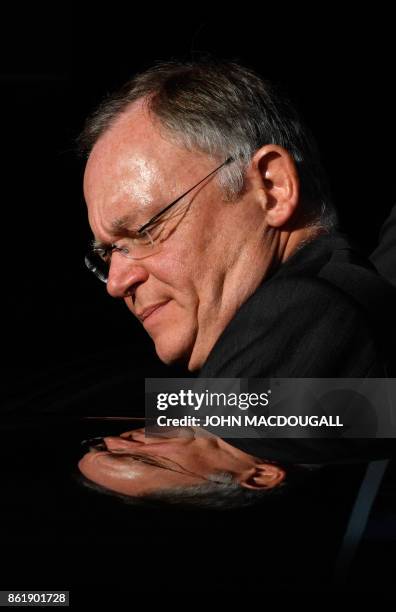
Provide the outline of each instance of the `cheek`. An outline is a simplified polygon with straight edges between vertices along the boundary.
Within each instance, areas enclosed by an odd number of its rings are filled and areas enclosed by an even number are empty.
[[[161,252],[154,258],[150,264],[150,277],[148,281],[151,285],[152,289],[159,292],[163,290],[167,292],[179,303],[190,303],[196,301],[199,286],[200,270],[200,260],[188,251],[180,250],[176,252],[172,252],[168,249]]]
[[[193,238],[186,242],[185,247],[169,257],[164,257],[161,263],[161,273],[164,279],[168,280],[175,288],[192,293],[199,294],[202,290],[202,286],[207,286],[208,280],[215,275],[216,270],[222,271],[224,254],[223,250],[219,250],[211,248],[210,244],[198,249]]]

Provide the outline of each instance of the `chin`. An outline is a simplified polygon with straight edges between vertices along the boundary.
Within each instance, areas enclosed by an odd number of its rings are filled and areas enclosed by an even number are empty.
[[[167,334],[161,334],[158,338],[152,339],[154,340],[156,352],[160,360],[164,363],[168,365],[176,363],[188,364],[190,359],[194,342],[193,343],[193,338],[188,335],[173,333],[169,333]]]

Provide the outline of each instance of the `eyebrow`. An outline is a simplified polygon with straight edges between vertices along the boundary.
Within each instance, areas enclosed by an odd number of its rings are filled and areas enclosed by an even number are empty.
[[[128,236],[134,234],[138,235],[138,231],[139,227],[134,228],[130,228],[132,221],[132,216],[127,214],[120,217],[118,217],[113,220],[110,225],[110,230],[114,235],[119,237]],[[94,238],[91,242],[91,247],[94,249],[98,249],[105,248],[109,247],[111,243],[102,241]]]
[[[152,455],[148,454],[141,455],[137,453],[117,452],[113,453],[111,450],[110,452],[113,456],[131,459],[136,462],[143,463],[152,466],[172,471],[175,471],[174,468],[170,468],[165,464],[158,460],[158,458]]]
[[[132,216],[127,214],[113,220],[111,224],[111,228],[114,233],[119,233],[125,231],[125,230],[130,231],[132,231],[127,228],[131,226],[132,220]],[[136,232],[138,228],[137,226],[136,230]]]

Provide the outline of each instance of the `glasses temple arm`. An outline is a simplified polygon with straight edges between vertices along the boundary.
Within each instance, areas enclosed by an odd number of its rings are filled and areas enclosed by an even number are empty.
[[[233,158],[229,156],[224,162],[196,184],[183,194],[175,200],[169,204],[150,219],[150,220],[137,230],[138,235],[142,232],[173,206],[203,182],[222,168],[232,162]]]

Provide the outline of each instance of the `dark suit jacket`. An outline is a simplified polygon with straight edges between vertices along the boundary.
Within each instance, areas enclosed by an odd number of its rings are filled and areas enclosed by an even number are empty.
[[[393,369],[391,350],[394,345],[390,336],[394,326],[392,320],[396,311],[396,290],[376,272],[373,266],[354,251],[344,237],[336,233],[320,237],[302,247],[261,284],[254,294],[245,302],[219,339],[200,372],[201,377],[388,377]]]
[[[390,215],[381,229],[378,247],[375,249],[370,258],[379,272],[393,284],[396,285],[396,207],[395,205],[391,211]]]
[[[342,235],[334,233],[317,238],[303,246],[268,278],[268,276],[240,309],[217,342],[200,372],[198,377],[288,377],[324,378],[329,377],[391,377],[395,371],[392,354],[395,346],[393,317],[396,310],[396,290],[376,272],[373,266],[356,252]],[[384,447],[379,441],[365,442],[341,440],[336,441],[295,439],[283,440],[242,440],[232,439],[230,443],[252,454],[285,461],[319,462],[360,458],[370,456],[375,446]]]

